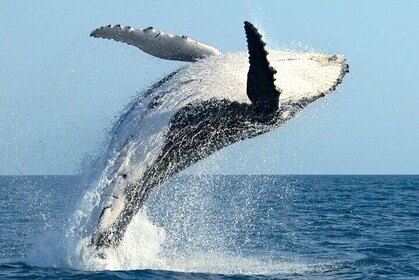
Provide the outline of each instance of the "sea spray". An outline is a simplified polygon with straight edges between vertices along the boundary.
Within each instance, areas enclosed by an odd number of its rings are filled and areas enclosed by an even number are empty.
[[[98,248],[116,247],[123,239],[127,227],[138,210],[143,206],[149,195],[170,178],[194,163],[235,142],[257,136],[279,127],[310,103],[334,90],[348,69],[343,56],[337,55],[333,56],[317,53],[287,52],[271,50],[269,54],[269,60],[273,66],[281,70],[275,76],[277,85],[281,90],[279,101],[281,107],[268,122],[257,117],[246,93],[246,80],[249,61],[246,52],[220,55],[197,61],[172,73],[141,94],[128,105],[110,132],[109,142],[96,167],[99,172],[97,179],[93,180],[92,200],[86,209],[81,211],[85,216],[80,219],[87,221],[85,225],[78,223],[81,229],[92,236],[92,243]]]
[[[238,181],[231,185],[206,177],[178,182],[168,181],[162,186],[164,180],[185,168],[187,164],[178,170],[174,164],[154,174],[165,179],[150,186],[146,185],[148,179],[153,182],[154,177],[144,176],[149,168],[163,159],[158,156],[166,140],[165,136],[176,112],[194,102],[210,102],[216,99],[232,99],[243,104],[250,103],[245,92],[246,76],[248,61],[246,53],[222,55],[185,67],[136,98],[121,115],[109,134],[109,143],[87,173],[85,186],[87,190],[72,217],[60,243],[62,263],[69,267],[86,270],[117,269],[141,269],[145,268],[184,271],[213,271],[195,258],[210,259],[214,256],[222,256],[227,264],[233,255],[245,260],[252,259],[247,253],[253,249],[252,239],[267,235],[257,230],[262,219],[255,219],[255,213],[259,207],[258,200],[263,189],[260,185],[252,186],[246,183],[232,194],[230,190]],[[319,97],[320,92],[328,92],[336,82],[336,76],[342,76],[346,70],[343,57],[339,57],[339,62],[323,54],[291,53],[272,51],[269,57],[287,71],[280,71],[277,76],[285,97],[281,102],[294,102],[300,99],[307,100],[308,94],[312,101]],[[124,205],[127,187],[146,187],[156,187],[151,193],[152,197],[129,223],[125,234],[118,227],[109,233],[121,235],[121,244],[97,249],[91,238],[101,225],[118,222],[118,215],[103,215],[104,209],[116,211],[119,205]],[[307,70],[316,72],[318,67],[336,62],[336,66],[325,70],[329,75],[321,74],[319,79],[322,91],[305,79]],[[261,124],[250,124],[256,134],[269,131]],[[213,143],[201,141],[202,158],[209,155],[204,151]],[[218,136],[208,135],[214,141],[219,142]],[[285,121],[294,115],[290,113],[284,117]],[[234,271],[242,271],[242,267],[238,266]],[[288,113],[294,109],[285,106]],[[136,201],[140,207],[144,201]],[[98,218],[105,217],[104,224]]]
[[[165,239],[165,230],[152,224],[148,218],[145,211],[141,210],[134,218],[128,227],[126,236],[119,246],[115,248],[109,248],[103,249],[99,255],[94,247],[89,245],[90,240],[81,240],[78,245],[78,252],[80,256],[84,261],[80,265],[79,269],[90,270],[126,270],[149,269],[164,269],[165,266],[164,259],[161,259],[159,255],[161,246]]]
[[[269,236],[275,236],[278,231],[292,232],[292,221],[287,222],[284,229],[280,217],[289,216],[293,209],[287,209],[295,197],[294,180],[283,179],[274,179],[270,176],[259,176],[257,181],[251,176],[184,175],[175,177],[154,192],[144,207],[134,218],[128,228],[124,239],[117,248],[108,248],[103,251],[105,258],[92,246],[89,234],[83,237],[83,231],[74,227],[76,219],[72,220],[73,224],[62,232],[51,233],[35,243],[35,248],[26,262],[32,265],[46,267],[68,268],[86,271],[120,270],[140,270],[147,269],[163,271],[193,272],[221,274],[270,275],[318,272],[335,269],[336,265],[330,261],[317,261],[303,260],[298,256],[278,250],[278,246],[272,243]],[[94,194],[85,195],[83,201],[94,201]],[[79,207],[73,216],[80,217],[84,216]],[[263,224],[265,220],[270,220],[269,225]],[[279,244],[281,239],[275,239]]]

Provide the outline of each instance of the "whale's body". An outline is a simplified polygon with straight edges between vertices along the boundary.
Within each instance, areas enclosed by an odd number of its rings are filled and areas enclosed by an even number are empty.
[[[117,246],[121,240],[130,221],[144,203],[151,190],[167,181],[170,177],[196,162],[233,143],[259,135],[277,128],[290,119],[310,103],[334,90],[348,69],[343,56],[336,55],[332,56],[311,52],[296,52],[269,50],[268,60],[271,66],[277,70],[275,84],[280,90],[278,107],[268,113],[258,111],[254,101],[249,95],[249,55],[245,52],[209,55],[172,73],[141,94],[129,104],[112,129],[108,149],[102,157],[103,170],[99,179],[102,183],[102,195],[97,201],[96,209],[98,221],[90,243],[98,248]]]

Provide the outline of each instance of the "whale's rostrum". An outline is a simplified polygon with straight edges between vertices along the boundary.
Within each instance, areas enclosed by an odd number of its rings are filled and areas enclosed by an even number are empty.
[[[178,41],[187,39],[158,31],[148,34],[143,34],[151,31],[135,29],[118,25],[96,29],[91,35],[95,37],[110,38],[136,46],[150,54],[162,58],[189,61],[195,61],[169,75],[141,94],[129,104],[112,129],[108,148],[102,157],[104,168],[98,180],[104,182],[96,210],[97,214],[92,216],[93,224],[95,219],[97,224],[91,236],[91,245],[100,250],[119,245],[131,220],[143,205],[153,188],[162,185],[172,176],[198,161],[233,143],[265,133],[277,128],[290,119],[310,103],[334,90],[348,70],[344,56],[338,55],[330,56],[322,53],[267,50],[259,32],[251,23],[245,21],[245,29],[249,53],[243,52],[222,54],[216,49],[198,42],[193,43]],[[155,40],[161,36],[165,40]]]

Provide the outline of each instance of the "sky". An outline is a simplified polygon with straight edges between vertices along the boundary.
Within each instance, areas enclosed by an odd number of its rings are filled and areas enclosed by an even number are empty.
[[[419,93],[417,84],[419,77],[419,1],[334,1],[330,0],[296,1],[82,1],[14,1],[2,0],[0,4],[0,132],[0,175],[35,175],[78,174],[83,168],[83,162],[99,151],[108,130],[126,105],[136,94],[185,63],[161,60],[143,53],[135,47],[109,41],[89,38],[90,32],[101,25],[120,24],[141,28],[151,26],[174,34],[185,35],[226,52],[246,50],[243,21],[248,20],[256,24],[263,34],[268,46],[277,49],[306,50],[346,55],[351,71],[335,93],[313,104],[279,130],[230,146],[190,168],[189,173],[256,174],[419,174]]]

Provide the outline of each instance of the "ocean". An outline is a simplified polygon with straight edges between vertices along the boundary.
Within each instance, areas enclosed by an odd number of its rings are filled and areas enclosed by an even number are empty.
[[[0,279],[9,279],[206,279],[419,279],[419,176],[352,176],[206,175],[181,175],[175,177],[154,192],[148,201],[144,210],[138,214],[129,231],[117,257],[111,257],[95,262],[67,257],[65,247],[77,246],[67,241],[68,229],[74,227],[72,216],[77,211],[81,198],[86,191],[82,178],[77,176],[0,176]]]

